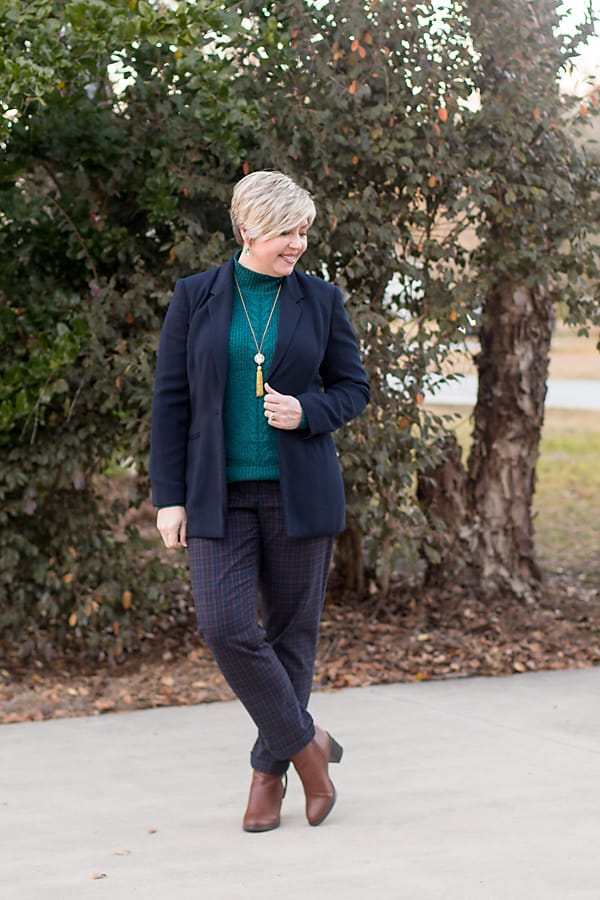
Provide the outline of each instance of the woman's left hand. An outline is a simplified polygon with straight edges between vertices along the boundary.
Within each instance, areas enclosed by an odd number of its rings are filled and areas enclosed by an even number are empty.
[[[265,386],[264,413],[268,420],[268,424],[275,428],[286,430],[295,430],[300,424],[302,420],[302,408],[300,403],[294,396],[281,394],[274,390],[267,383]]]

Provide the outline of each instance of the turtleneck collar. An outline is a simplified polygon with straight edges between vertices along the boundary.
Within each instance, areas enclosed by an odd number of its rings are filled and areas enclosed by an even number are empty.
[[[247,288],[248,292],[257,293],[272,293],[274,289],[278,287],[283,278],[280,277],[267,275],[253,271],[238,261],[242,251],[238,251],[234,257],[234,261],[235,275],[242,289]]]

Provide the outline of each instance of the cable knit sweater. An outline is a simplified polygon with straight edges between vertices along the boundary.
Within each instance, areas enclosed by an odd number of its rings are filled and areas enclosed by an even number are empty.
[[[224,413],[226,468],[228,481],[279,480],[277,431],[268,425],[264,412],[264,397],[256,397],[256,364],[253,359],[257,351],[238,292],[235,287],[229,337],[228,374],[225,394]],[[281,279],[256,273],[240,264],[235,258],[235,271],[257,339],[260,343]],[[261,349],[264,356],[263,375],[267,372],[276,344],[280,301],[279,300]]]

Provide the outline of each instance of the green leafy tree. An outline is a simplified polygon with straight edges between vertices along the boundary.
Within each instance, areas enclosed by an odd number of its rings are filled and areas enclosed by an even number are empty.
[[[147,494],[146,457],[156,337],[176,277],[218,263],[231,251],[227,207],[232,184],[246,171],[262,167],[283,168],[314,192],[319,212],[305,266],[342,286],[370,374],[374,401],[361,419],[338,436],[349,498],[348,529],[338,543],[337,566],[353,589],[364,592],[368,573],[383,596],[397,567],[420,559],[428,583],[460,582],[489,594],[528,595],[538,582],[531,514],[553,309],[562,300],[575,323],[598,321],[597,258],[590,235],[597,223],[598,168],[572,138],[573,118],[589,119],[558,94],[557,79],[578,45],[556,34],[556,4],[457,2],[451,4],[347,1],[343,3],[168,3],[33,0],[25,5],[9,0],[0,8],[0,138],[3,142],[0,166],[0,441],[4,463],[0,478],[0,626],[26,650],[40,645],[39,628],[67,646],[73,637],[112,654],[135,643],[152,613],[171,602],[163,580],[174,576],[118,517]],[[424,409],[423,394],[443,380],[444,362],[474,315],[481,318],[480,386],[471,456],[465,468],[445,421]],[[137,476],[122,480],[131,495],[110,506],[105,473],[124,457],[134,462]],[[475,250],[463,241],[466,228],[477,236]],[[585,113],[595,110],[596,92],[585,103]]]
[[[447,243],[448,256],[457,262],[459,296],[471,309],[481,308],[480,351],[476,358],[479,378],[472,447],[464,468],[453,444],[445,440],[445,463],[420,483],[420,493],[433,527],[427,538],[441,550],[440,564],[429,568],[429,582],[443,583],[454,578],[488,596],[533,596],[541,580],[536,560],[532,508],[547,381],[550,340],[558,302],[568,310],[568,320],[584,329],[600,321],[600,308],[597,204],[600,184],[600,167],[577,137],[578,123],[586,123],[598,106],[597,90],[581,102],[560,93],[559,80],[594,27],[589,17],[573,38],[560,33],[556,2],[550,0],[528,5],[514,0],[501,4],[475,0],[460,5],[471,21],[469,31],[473,47],[472,87],[479,108],[462,111],[457,127],[462,144],[462,191],[442,194],[448,217],[457,224]],[[473,252],[457,255],[453,245],[465,225],[473,228],[477,242]]]
[[[90,634],[98,645],[117,631],[121,646],[135,641],[147,615],[171,601],[160,582],[168,574],[117,521],[126,506],[147,495],[145,472],[156,337],[174,280],[181,273],[213,262],[224,251],[226,216],[224,194],[239,161],[238,130],[250,109],[233,91],[236,76],[223,47],[232,21],[218,3],[168,5],[90,1],[3,3],[0,81],[6,88],[3,155],[0,164],[0,326],[4,351],[0,360],[0,444],[4,450],[0,486],[0,621],[6,634],[20,635],[31,623],[51,637]],[[135,462],[138,478],[122,479],[131,489],[123,504],[110,504],[103,472],[124,456]]]
[[[598,321],[597,215],[598,169],[573,137],[572,99],[561,96],[558,79],[591,29],[589,20],[573,39],[560,35],[556,4],[456,2],[441,12],[435,4],[355,3],[245,5],[257,30],[263,27],[271,48],[249,64],[257,90],[262,90],[262,127],[249,135],[247,156],[251,167],[284,165],[317,193],[321,212],[307,265],[345,288],[373,386],[373,404],[356,428],[344,432],[339,443],[351,503],[349,527],[337,556],[360,589],[364,546],[385,592],[393,566],[419,546],[429,584],[465,584],[487,595],[529,596],[539,585],[532,520],[535,473],[544,408],[550,338],[556,302],[566,303],[572,322]],[[482,319],[479,382],[472,450],[465,470],[455,441],[441,422],[419,407],[424,390],[435,385],[450,348],[473,319]],[[597,99],[593,93],[580,112],[592,113]],[[476,239],[475,250],[464,239],[467,229]]]
[[[371,384],[373,401],[358,423],[337,436],[349,501],[347,531],[338,542],[337,567],[350,587],[363,591],[365,566],[375,572],[379,589],[385,593],[399,560],[413,564],[425,540],[426,522],[415,495],[417,474],[440,460],[438,436],[444,432],[443,421],[422,409],[424,390],[441,379],[442,361],[459,334],[466,312],[449,302],[447,291],[428,289],[428,268],[438,255],[438,245],[430,239],[437,212],[436,184],[445,176],[452,177],[453,160],[441,127],[450,102],[454,110],[467,89],[465,78],[468,55],[459,51],[464,24],[453,15],[451,28],[434,4],[370,3],[352,0],[342,4],[329,2],[314,6],[299,2],[246,4],[249,32],[263,50],[244,60],[248,78],[244,90],[261,97],[259,126],[248,130],[246,160],[250,169],[282,167],[315,193],[319,210],[303,265],[339,284],[348,297],[348,308],[360,341]]]

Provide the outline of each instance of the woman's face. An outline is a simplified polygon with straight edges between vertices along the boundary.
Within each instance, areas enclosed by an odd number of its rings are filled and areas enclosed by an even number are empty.
[[[243,251],[239,261],[248,268],[258,273],[278,277],[286,276],[291,274],[295,265],[307,248],[307,240],[308,224],[304,222],[292,229],[274,237],[268,238],[258,237],[251,242],[249,256]]]

